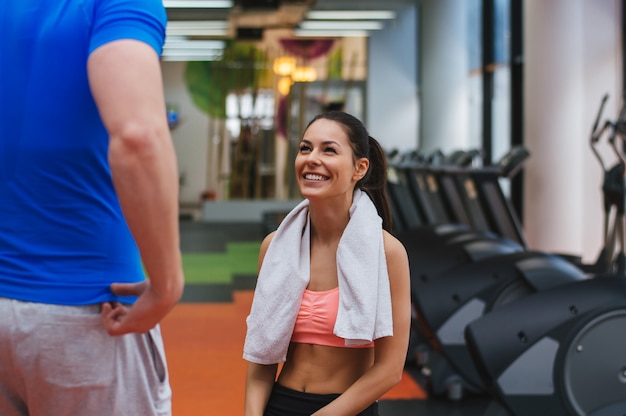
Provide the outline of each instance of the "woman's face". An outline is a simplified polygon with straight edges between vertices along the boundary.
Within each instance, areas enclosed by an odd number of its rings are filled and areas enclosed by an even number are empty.
[[[365,158],[358,159],[355,164],[352,148],[348,137],[341,125],[333,120],[319,119],[309,126],[305,132],[295,160],[295,170],[300,191],[305,198],[324,196],[331,197],[353,192],[355,183],[366,173],[369,161]]]

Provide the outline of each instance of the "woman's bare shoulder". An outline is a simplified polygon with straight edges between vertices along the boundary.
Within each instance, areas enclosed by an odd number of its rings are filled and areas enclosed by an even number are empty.
[[[263,241],[262,239],[261,247],[265,246],[267,248],[271,242],[274,237],[276,233],[276,231],[272,231],[264,237]]]
[[[410,269],[407,251],[402,243],[395,237],[384,230],[384,238],[385,254],[390,285],[391,290],[396,302],[401,302],[400,298],[410,303],[410,288]]]
[[[383,230],[383,238],[385,250],[387,257],[402,258],[406,258],[407,254],[406,250],[404,246],[397,238],[387,231]]]
[[[258,265],[259,269],[260,268],[266,253],[271,242],[273,238],[276,233],[276,231],[274,231],[270,233],[262,240],[259,252]]]

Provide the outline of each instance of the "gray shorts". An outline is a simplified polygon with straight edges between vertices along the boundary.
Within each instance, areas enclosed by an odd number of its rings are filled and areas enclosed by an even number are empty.
[[[108,336],[100,321],[100,305],[74,307],[23,302],[0,297],[0,416],[122,416],[171,416],[171,395],[161,334],[158,326],[145,334],[130,334],[116,337]]]

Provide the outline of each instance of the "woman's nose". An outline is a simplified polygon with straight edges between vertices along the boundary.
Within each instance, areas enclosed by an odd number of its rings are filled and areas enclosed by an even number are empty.
[[[320,162],[319,154],[316,150],[312,151],[307,155],[307,163],[314,164],[319,164]]]

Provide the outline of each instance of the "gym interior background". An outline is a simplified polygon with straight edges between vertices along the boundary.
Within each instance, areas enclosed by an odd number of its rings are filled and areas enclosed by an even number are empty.
[[[278,217],[300,200],[289,177],[294,147],[307,120],[327,106],[338,105],[360,117],[388,152],[448,155],[457,150],[479,149],[478,165],[493,165],[517,145],[531,153],[519,174],[499,182],[522,223],[528,249],[579,256],[584,263],[594,262],[603,246],[603,170],[589,145],[599,106],[607,93],[601,121],[619,122],[624,101],[624,0],[282,0],[234,1],[164,0],[170,19],[162,69],[180,171],[180,201],[187,279],[186,302],[227,299],[233,290],[253,288],[257,244]],[[620,161],[604,135],[596,147],[608,167]],[[216,285],[204,285],[208,271]],[[324,14],[349,10],[348,15]],[[448,407],[439,414],[453,414]]]
[[[382,29],[365,31],[366,37],[335,38],[356,46],[343,47],[344,76],[355,78],[346,80],[336,90],[340,96],[351,87],[359,103],[348,107],[362,117],[372,134],[388,149],[417,149],[428,154],[438,149],[446,153],[457,149],[480,148],[487,162],[496,160],[513,145],[523,144],[532,155],[512,195],[519,210],[530,245],[538,249],[579,254],[589,260],[596,256],[602,241],[601,169],[589,150],[588,141],[598,106],[604,94],[610,95],[604,114],[608,118],[617,118],[623,101],[622,1],[618,0],[387,0],[383,1],[331,0],[306,1],[292,0],[282,7],[304,4],[305,10],[390,10],[395,13],[392,19],[379,20]],[[181,202],[185,207],[207,201],[202,196],[224,200],[229,199],[227,188],[232,172],[217,168],[227,164],[224,157],[211,152],[210,145],[220,141],[237,141],[219,124],[222,120],[210,116],[193,103],[185,76],[188,62],[163,60],[167,101],[178,111],[181,122],[173,132],[181,173]],[[290,29],[279,28],[260,31],[266,39],[289,37]],[[169,9],[173,18],[198,19],[198,8],[183,14],[180,9]],[[318,97],[332,98],[326,81],[315,81]],[[285,157],[278,156],[269,170],[285,170]],[[251,43],[264,52],[274,47],[271,39],[266,46],[262,40]],[[272,151],[288,142],[283,137],[273,138]],[[251,19],[256,24],[273,24],[271,17]],[[289,195],[274,195],[260,199],[288,200]],[[221,9],[199,11],[210,17]],[[290,54],[283,48],[275,52],[281,56]],[[261,198],[253,192],[246,199],[253,200]],[[229,39],[223,35],[208,37],[220,40]],[[221,11],[228,23],[228,8]],[[301,91],[296,84],[291,91]]]

